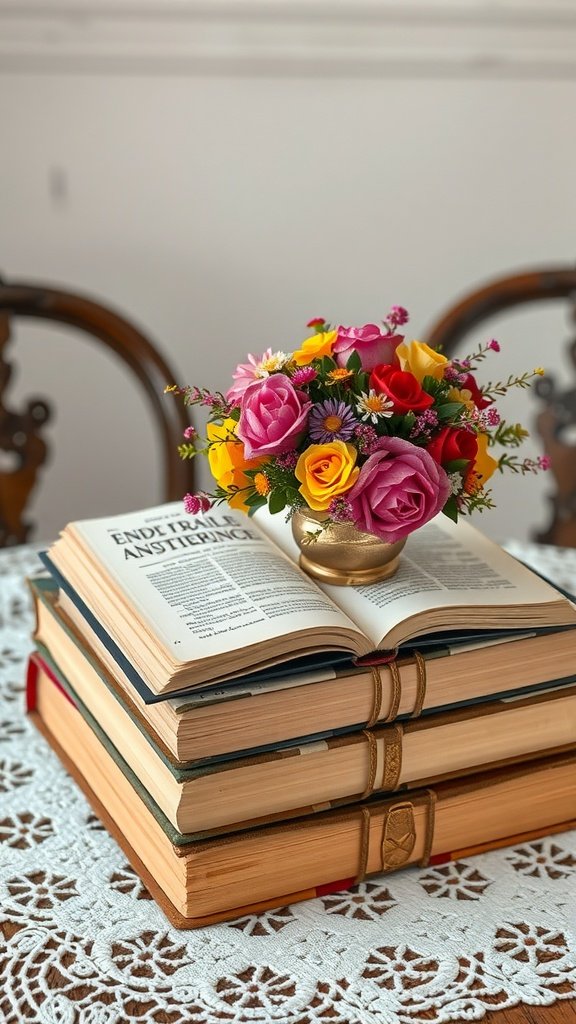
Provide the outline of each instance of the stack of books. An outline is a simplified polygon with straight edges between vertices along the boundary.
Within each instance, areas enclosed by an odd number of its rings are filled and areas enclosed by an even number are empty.
[[[439,518],[410,537],[397,576],[381,583],[352,588],[319,585],[300,571],[289,527],[281,518],[257,513],[256,522],[230,510],[185,518],[177,502],[132,514],[69,524],[44,557],[48,572],[30,580],[38,620],[27,686],[29,711],[170,919],[180,927],[196,927],[346,888],[368,875],[416,863],[436,863],[574,826],[576,813],[576,609],[571,600],[468,525]]]

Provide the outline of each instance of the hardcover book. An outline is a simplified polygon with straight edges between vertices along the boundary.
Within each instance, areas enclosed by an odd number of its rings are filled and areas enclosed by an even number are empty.
[[[87,686],[95,699],[106,689],[112,693],[123,710],[132,714],[176,767],[263,749],[319,734],[324,737],[400,719],[418,718],[429,713],[576,682],[576,630],[564,630],[554,634],[526,632],[513,637],[452,646],[443,644],[368,666],[340,665],[306,673],[292,674],[249,683],[230,683],[217,688],[196,688],[185,696],[174,696],[151,704],[146,702],[111,655],[108,648],[85,622],[83,630],[71,622],[61,607],[58,588],[51,577],[37,577],[30,582],[36,613],[36,640],[49,651],[62,673],[75,685],[82,699]]]
[[[457,525],[441,516],[409,537],[399,571],[393,579],[365,587],[336,587],[314,582],[296,565],[289,527],[277,517],[264,516],[257,522],[231,510],[183,518],[179,502],[131,514],[68,524],[49,552],[45,563],[55,572],[64,591],[63,606],[74,623],[84,620],[110,638],[111,650],[129,677],[158,696],[216,683],[282,663],[320,654],[361,657],[407,644],[436,644],[443,634],[469,637],[483,630],[523,630],[576,625],[576,609],[573,603],[462,520]]]
[[[28,711],[85,792],[89,800],[171,920],[180,927],[196,927],[347,888],[369,874],[392,871],[410,864],[440,863],[574,826],[576,817],[576,756],[564,754],[479,775],[466,780],[448,781],[426,789],[385,799],[373,798],[348,807],[207,840],[185,841],[174,831],[144,789],[136,794],[118,754],[92,731],[71,700],[53,680],[37,655],[30,658],[28,690]]]
[[[358,732],[283,748],[251,756],[192,767],[176,768],[130,712],[122,714],[113,693],[103,686],[97,691],[80,674],[71,685],[45,650],[40,652],[44,667],[63,692],[68,695],[92,731],[119,754],[140,786],[144,786],[173,827],[183,834],[213,834],[257,824],[268,817],[280,818],[295,817],[367,798],[374,793],[415,789],[446,778],[477,772],[483,768],[575,748],[576,740],[576,686],[562,687],[542,694],[499,701],[401,723],[393,723]]]

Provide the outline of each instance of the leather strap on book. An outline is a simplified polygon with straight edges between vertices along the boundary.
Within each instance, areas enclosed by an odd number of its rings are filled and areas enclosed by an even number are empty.
[[[379,665],[374,665],[370,667],[371,672],[373,687],[373,703],[371,715],[366,723],[366,729],[371,729],[379,719],[381,714],[383,690],[382,681]]]
[[[384,746],[384,763],[380,788],[383,790],[393,790],[397,789],[399,785],[402,765],[402,749],[403,729],[401,724],[397,724],[387,730],[383,738]]]
[[[378,741],[374,733],[367,729],[363,730],[363,734],[367,741],[369,762],[367,784],[359,799],[367,799],[374,791],[375,787],[381,790],[392,791],[398,788],[400,780],[402,765],[402,748],[403,730],[402,725],[399,723],[388,728],[380,738],[383,745],[383,762],[381,778],[376,787],[378,766]]]
[[[368,743],[368,753],[369,761],[368,778],[366,786],[359,799],[365,799],[373,793],[376,776],[378,758],[377,745],[377,739],[369,729],[364,729],[363,734]]]
[[[402,801],[391,805],[386,809],[382,826],[380,863],[372,873],[380,873],[395,870],[409,863],[413,852],[417,837],[414,813],[415,803],[411,801]],[[369,807],[359,807],[361,828],[358,872],[354,884],[362,883],[366,877],[370,844],[371,812]],[[433,790],[426,790],[417,801],[419,805],[424,797],[426,808],[426,828],[423,853],[418,863],[420,867],[426,867],[430,860],[434,834],[436,795]]]
[[[394,657],[385,667],[389,669],[391,685],[391,700],[388,715],[382,720],[386,723],[394,721],[398,715],[402,693],[402,685],[399,667]],[[414,657],[416,668],[416,694],[414,706],[410,717],[415,718],[420,716],[425,701],[427,681],[425,659],[420,652],[414,651]],[[381,716],[384,690],[380,665],[370,665],[373,688],[373,701],[371,713],[365,728],[370,729],[379,721]]]
[[[425,659],[420,652],[414,650],[413,656],[416,663],[417,683],[417,689],[415,703],[410,718],[416,718],[420,716],[425,701],[427,680],[426,675],[426,664]]]
[[[388,664],[390,672],[392,687],[391,703],[388,715],[384,720],[386,722],[391,722],[397,717],[401,698],[401,680],[398,665],[395,659]]]
[[[381,870],[385,872],[395,870],[409,862],[416,840],[416,826],[414,818],[414,804],[408,800],[390,807],[384,817],[381,846]]]

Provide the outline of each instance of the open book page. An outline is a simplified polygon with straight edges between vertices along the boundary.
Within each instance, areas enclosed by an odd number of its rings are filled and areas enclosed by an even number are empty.
[[[359,627],[375,648],[393,647],[421,634],[438,630],[500,628],[576,623],[576,615],[572,605],[551,586],[462,519],[457,524],[440,514],[433,521],[409,536],[395,576],[380,583],[354,587],[337,587],[321,583],[317,584]],[[296,562],[299,554],[290,527],[280,515],[272,516],[264,509],[258,511],[255,516],[261,528]],[[452,618],[445,613],[447,609],[453,610]],[[517,608],[515,616],[510,609]]]
[[[73,523],[66,529],[72,543],[81,541],[80,555],[89,548],[92,573],[97,580],[100,566],[105,566],[106,574],[121,591],[153,633],[178,662],[183,663],[263,644],[275,638],[301,633],[317,639],[319,633],[344,635],[336,649],[353,649],[356,645],[348,640],[359,632],[351,621],[321,590],[265,538],[248,516],[230,509],[214,509],[205,515],[187,516],[178,502],[134,513]],[[59,540],[53,548],[56,564],[62,566],[65,548],[58,559]],[[293,654],[303,653],[304,643]]]

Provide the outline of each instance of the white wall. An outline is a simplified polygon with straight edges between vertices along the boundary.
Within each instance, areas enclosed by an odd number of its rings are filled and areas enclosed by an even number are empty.
[[[575,164],[576,14],[570,3],[411,2],[286,4],[276,0],[218,3],[149,2],[27,3],[0,0],[0,269],[6,277],[60,282],[104,298],[144,325],[171,359],[181,381],[225,387],[232,369],[247,351],[296,346],[311,315],[358,323],[382,317],[392,302],[409,306],[415,336],[461,291],[499,272],[547,262],[573,262],[576,248]],[[37,326],[22,330],[13,351],[21,370],[13,395],[52,394],[59,413],[52,432],[54,458],[35,510],[42,536],[52,535],[68,519],[151,503],[158,498],[158,463],[143,401],[109,358],[68,334]],[[491,364],[492,377],[512,367],[548,362],[565,329],[561,314],[507,318],[496,334],[509,351]],[[536,499],[546,482],[531,480],[495,494],[502,507],[479,522],[488,533],[525,535],[529,524],[542,519]],[[526,419],[528,403],[524,392],[512,415]]]

